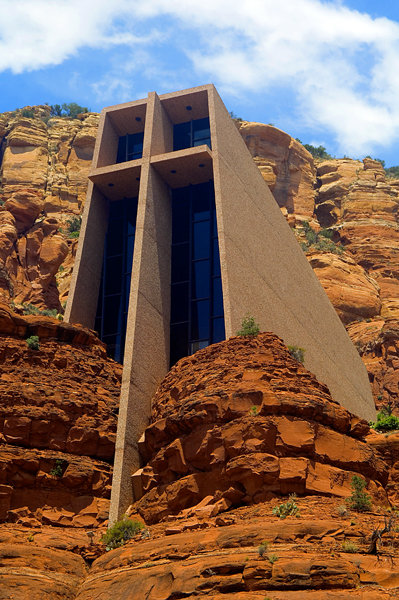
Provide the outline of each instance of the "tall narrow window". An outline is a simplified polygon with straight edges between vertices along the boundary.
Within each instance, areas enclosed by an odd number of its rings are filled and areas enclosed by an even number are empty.
[[[174,151],[201,145],[207,145],[211,148],[210,128],[209,119],[208,117],[200,119],[194,120],[187,122],[178,124],[174,126]]]
[[[213,181],[172,190],[172,263],[171,286],[171,366],[180,358],[208,345],[225,339],[223,302],[217,232]]]
[[[130,134],[123,136],[119,137],[117,156],[116,163],[119,163],[133,160],[138,159],[142,157],[143,147],[143,141],[144,133],[142,132],[140,133]]]
[[[105,243],[101,283],[96,316],[95,328],[101,338],[107,345],[108,354],[119,362],[123,362],[128,307],[136,224],[137,206],[137,198],[123,198],[125,199],[110,203],[110,210],[108,228]]]

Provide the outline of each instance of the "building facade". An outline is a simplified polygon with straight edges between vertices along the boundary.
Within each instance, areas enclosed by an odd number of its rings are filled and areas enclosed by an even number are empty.
[[[376,416],[366,369],[262,177],[213,85],[205,86],[159,96],[153,92],[145,99],[107,108],[102,111],[74,270],[65,319],[97,330],[114,358],[124,364],[121,392],[111,505],[110,521],[115,520],[132,501],[131,474],[140,467],[138,441],[148,423],[151,397],[172,364],[200,348],[234,335],[246,314],[254,315],[262,330],[275,332],[288,344],[304,347],[306,367],[328,386],[334,399],[357,415],[370,419]]]

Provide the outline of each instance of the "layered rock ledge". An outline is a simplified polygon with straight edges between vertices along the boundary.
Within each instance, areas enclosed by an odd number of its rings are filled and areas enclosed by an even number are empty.
[[[47,317],[16,315],[6,306],[0,304],[0,519],[35,526],[41,523],[92,527],[108,519],[108,513],[121,375],[121,366],[107,357],[105,347],[92,331]],[[40,342],[39,350],[31,350],[25,340],[32,335],[38,335]]]
[[[369,491],[382,502],[386,497],[384,489],[388,476],[388,468],[378,453],[365,443],[364,437],[369,431],[369,425],[333,401],[326,386],[292,357],[283,342],[274,334],[263,333],[254,338],[236,337],[204,349],[178,362],[161,383],[152,403],[152,422],[146,430],[139,446],[146,465],[132,476],[135,495],[143,495],[131,509],[138,511],[149,523],[196,506],[202,514],[215,514],[230,507],[262,502],[275,496],[292,493],[347,497],[351,492],[350,483],[354,474],[360,474],[367,480]]]

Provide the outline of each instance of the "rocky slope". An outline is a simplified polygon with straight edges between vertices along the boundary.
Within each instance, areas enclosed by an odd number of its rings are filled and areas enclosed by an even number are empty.
[[[388,498],[395,499],[399,458],[398,435],[368,434],[370,427],[332,401],[325,387],[291,357],[282,342],[272,334],[264,334],[255,339],[235,338],[215,345],[179,362],[160,386],[154,398],[152,423],[147,429],[142,448],[149,461],[139,476],[150,489],[130,510],[131,517],[145,518],[145,528],[123,546],[108,552],[100,539],[105,527],[90,530],[80,514],[73,531],[67,521],[19,520],[16,525],[0,524],[0,589],[3,597],[18,600],[83,600],[121,598],[128,600],[175,600],[179,598],[218,600],[342,600],[346,599],[379,600],[399,597],[399,566],[395,557],[399,534],[394,526],[381,540],[378,557],[367,553],[371,532],[385,520]],[[344,506],[350,492],[349,483],[354,473],[360,473],[365,479],[374,504],[371,510],[361,514]],[[281,520],[273,511],[295,489],[298,513]],[[55,481],[60,493],[67,471]]]
[[[94,527],[108,518],[108,513],[121,373],[121,366],[107,358],[104,346],[92,332],[46,317],[14,315],[6,305],[0,305],[0,399],[0,519],[32,526],[42,523],[83,527]],[[38,350],[29,349],[26,340],[30,335],[39,335],[40,346]]]
[[[141,488],[144,495],[135,507],[148,523],[190,508],[207,499],[207,504],[198,506],[199,514],[210,515],[234,506],[256,503],[278,495],[291,493],[332,495],[345,498],[351,493],[350,482],[356,472],[370,480],[370,488],[382,503],[388,474],[386,464],[362,441],[369,428],[367,423],[354,417],[331,398],[327,388],[291,356],[279,338],[272,334],[260,334],[255,338],[234,338],[206,348],[180,361],[165,378],[153,400],[152,407],[153,422],[146,430],[141,446],[142,458],[147,465],[132,477],[135,490]]]

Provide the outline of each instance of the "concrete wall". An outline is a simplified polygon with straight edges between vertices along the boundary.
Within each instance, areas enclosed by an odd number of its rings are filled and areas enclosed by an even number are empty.
[[[79,323],[90,328],[94,327],[101,277],[104,244],[108,221],[108,201],[90,181],[89,181],[86,202],[83,214],[78,246],[68,299],[64,317],[65,321],[73,323]]]
[[[114,127],[109,115],[106,112],[101,115],[101,120],[99,130],[99,134],[97,138],[101,140],[99,147],[96,150],[93,156],[93,165],[97,167],[101,167],[114,164],[116,161],[118,146],[119,134]]]
[[[151,130],[150,148],[152,156],[167,153],[173,151],[173,126],[157,94],[154,92],[149,95],[149,112],[151,113],[152,108],[153,116]]]
[[[225,311],[226,337],[234,335],[246,314],[252,314],[263,330],[272,331],[284,339],[286,344],[305,348],[305,366],[328,386],[334,399],[353,412],[367,419],[375,418],[375,409],[366,369],[348,335],[258,170],[216,91],[212,89],[209,94],[216,201]]]

